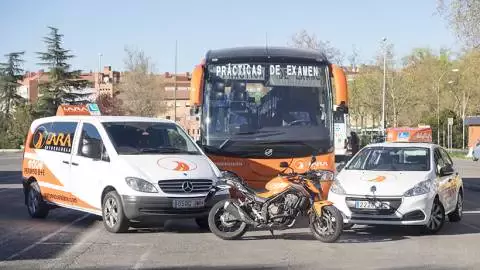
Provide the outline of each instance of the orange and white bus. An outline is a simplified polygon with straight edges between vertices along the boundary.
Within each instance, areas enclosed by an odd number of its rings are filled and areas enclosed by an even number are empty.
[[[312,156],[316,156],[316,162],[312,166],[319,170],[335,171],[333,106],[343,102],[348,105],[346,76],[343,69],[329,62],[324,54],[311,50],[276,47],[243,47],[208,51],[202,63],[196,66],[192,74],[190,101],[193,107],[192,112],[200,117],[201,134],[198,143],[209,157],[220,169],[230,171],[241,177],[253,188],[262,189],[266,183],[281,171],[280,162],[287,161],[292,168],[299,172],[305,171],[309,168]],[[328,191],[330,184],[327,180],[323,190]],[[336,90],[334,102],[333,85]]]

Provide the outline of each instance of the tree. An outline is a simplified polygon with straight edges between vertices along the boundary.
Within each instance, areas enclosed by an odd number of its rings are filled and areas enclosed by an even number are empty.
[[[333,62],[339,64],[343,63],[344,56],[340,50],[331,45],[329,41],[323,41],[318,39],[315,34],[310,34],[305,30],[301,30],[301,31],[293,35],[291,41],[289,45],[293,47],[317,50],[325,54],[328,59]]]
[[[11,111],[13,107],[20,105],[24,101],[22,97],[17,94],[17,88],[21,85],[17,82],[22,79],[23,70],[21,66],[23,62],[22,55],[23,57],[24,52],[13,52],[6,55],[7,61],[6,63],[0,63],[0,108],[4,112],[7,119],[9,119],[11,115]]]
[[[476,48],[480,47],[480,1],[476,0],[438,0],[438,9],[442,15],[446,18],[450,26],[460,40],[461,39],[468,46]]]
[[[164,101],[165,87],[164,81],[160,77],[153,74],[153,65],[149,57],[146,56],[143,51],[125,48],[125,51],[127,55],[125,61],[126,71],[123,76],[118,88],[122,100],[127,114],[150,117],[154,117],[166,110],[166,102]]]
[[[84,89],[90,85],[88,81],[80,79],[81,70],[72,70],[68,61],[74,57],[69,50],[63,48],[63,35],[59,33],[58,29],[53,27],[49,27],[50,33],[43,39],[46,46],[46,52],[38,52],[39,58],[42,62],[40,64],[48,67],[48,81],[42,82],[39,86],[41,95],[38,101],[37,112],[38,116],[49,116],[54,115],[59,105],[64,104],[75,104],[88,102],[85,98],[91,94],[85,93]]]
[[[123,115],[125,114],[125,110],[123,108],[123,104],[122,100],[118,98],[116,94],[112,96],[108,94],[101,94],[96,98],[96,102],[99,107],[102,114],[103,115],[112,115],[116,116]]]

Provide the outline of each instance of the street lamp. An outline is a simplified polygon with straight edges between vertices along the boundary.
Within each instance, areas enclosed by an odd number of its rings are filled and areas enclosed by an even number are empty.
[[[382,133],[384,136],[385,132],[385,105],[386,85],[386,60],[387,52],[386,43],[387,39],[385,36],[382,40],[383,44],[384,55],[383,60],[383,81],[382,100]]]
[[[437,87],[437,144],[441,145],[440,144],[440,85],[442,78],[448,73],[448,69],[441,74],[441,75],[438,80]],[[458,69],[452,69],[451,72],[457,72],[460,70]]]

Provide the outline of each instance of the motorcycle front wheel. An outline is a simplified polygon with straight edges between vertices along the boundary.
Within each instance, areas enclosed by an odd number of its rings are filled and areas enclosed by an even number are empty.
[[[310,219],[310,229],[315,238],[323,242],[329,243],[336,242],[340,236],[343,230],[343,218],[340,212],[337,208],[332,205],[322,207],[322,216],[318,216],[315,211],[312,211],[311,215],[314,215]]]
[[[208,220],[208,224],[211,232],[220,238],[226,240],[233,240],[241,238],[245,234],[248,229],[247,223],[241,221],[233,220],[233,217],[224,209],[225,199],[215,204],[211,209],[209,213]]]

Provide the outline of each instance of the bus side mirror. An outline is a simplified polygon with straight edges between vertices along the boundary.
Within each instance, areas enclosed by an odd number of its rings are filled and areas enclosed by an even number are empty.
[[[289,168],[289,166],[288,162],[282,161],[284,162],[280,162],[280,168]]]

